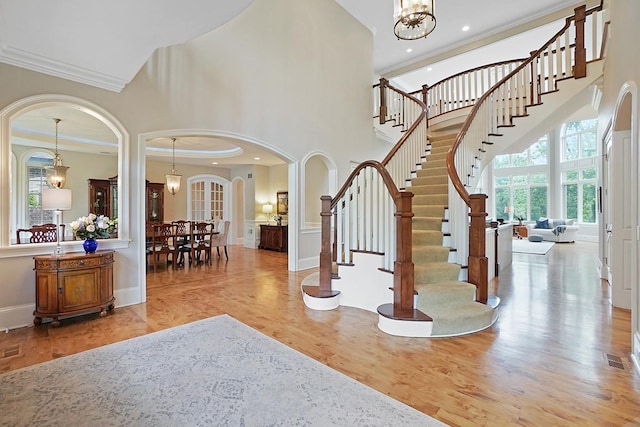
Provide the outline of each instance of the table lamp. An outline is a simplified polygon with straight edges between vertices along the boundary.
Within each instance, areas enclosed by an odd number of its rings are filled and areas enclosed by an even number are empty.
[[[269,224],[269,216],[272,212],[273,214],[273,205],[270,203],[268,202],[264,204],[261,211],[267,215],[267,224]]]
[[[54,255],[61,255],[62,251],[60,241],[61,241],[60,230],[60,223],[61,211],[71,209],[72,203],[72,197],[71,190],[59,188],[47,188],[42,191],[42,209],[47,210],[54,210],[56,219],[56,229],[57,243]]]

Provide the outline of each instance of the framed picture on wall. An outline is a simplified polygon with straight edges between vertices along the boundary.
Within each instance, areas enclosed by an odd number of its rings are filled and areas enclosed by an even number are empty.
[[[288,215],[288,192],[277,192],[277,202],[276,207],[277,215]]]

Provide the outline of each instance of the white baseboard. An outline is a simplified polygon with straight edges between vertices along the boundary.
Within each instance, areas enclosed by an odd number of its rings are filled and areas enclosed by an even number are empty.
[[[138,304],[143,302],[140,295],[140,287],[129,287],[131,288],[117,289],[114,290],[115,302],[115,307],[121,307],[133,305]]]
[[[315,257],[311,257],[298,260],[298,271],[319,267],[319,256],[313,256]]]
[[[13,306],[0,308],[0,332],[24,327],[33,326],[35,304],[25,304],[27,305]],[[140,299],[140,291],[139,287],[131,287],[133,288],[119,289],[114,292],[116,297],[115,306],[120,307],[142,303]]]
[[[0,309],[0,331],[4,331],[29,326],[33,326],[35,304],[27,304],[27,305],[4,307]]]

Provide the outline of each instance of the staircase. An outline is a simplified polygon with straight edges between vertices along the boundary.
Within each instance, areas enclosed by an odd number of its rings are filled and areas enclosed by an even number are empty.
[[[582,5],[557,35],[527,59],[491,65],[502,67],[501,79],[481,96],[470,95],[489,68],[476,69],[454,76],[455,93],[438,91],[465,98],[461,109],[444,111],[443,106],[458,104],[447,100],[430,104],[424,91],[424,103],[392,87],[382,80],[379,86],[380,124],[389,121],[407,131],[383,162],[367,161],[357,167],[334,198],[323,196],[320,272],[307,278],[302,284],[304,302],[309,308],[325,310],[345,305],[372,310],[377,306],[379,317],[378,327],[388,334],[419,337],[440,337],[467,334],[487,328],[497,320],[497,310],[487,294],[487,259],[485,255],[486,195],[474,194],[482,169],[490,164],[493,157],[519,140],[524,140],[543,123],[543,115],[560,117],[559,111],[550,100],[554,96],[562,100],[576,99],[575,93],[592,85],[598,77],[604,48],[602,7],[587,11]],[[460,113],[462,108],[474,104],[459,133],[441,134],[434,128],[427,146],[426,114],[416,114],[411,99],[424,112],[428,105],[437,105],[442,114]],[[591,28],[589,46],[585,47],[585,27]],[[417,170],[407,173],[416,168],[413,159],[421,159]],[[339,274],[332,275],[334,265],[339,265]],[[533,106],[538,111],[532,126]]]
[[[446,166],[446,154],[455,140],[457,133],[430,138],[430,153],[417,171],[408,188],[414,195],[413,202],[413,230],[412,234],[414,271],[414,288],[417,293],[416,309],[433,319],[431,337],[460,335],[485,329],[495,322],[497,315],[495,308],[476,302],[476,287],[469,283],[460,281],[461,265],[449,262],[452,249],[444,244],[444,239],[450,237],[442,231],[448,231],[448,223],[445,217],[449,194],[448,176]]]

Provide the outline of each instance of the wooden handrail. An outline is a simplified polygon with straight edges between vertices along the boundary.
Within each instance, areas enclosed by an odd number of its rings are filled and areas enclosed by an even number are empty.
[[[403,311],[412,310],[414,297],[414,267],[412,261],[412,211],[411,200],[413,196],[412,192],[399,191],[387,169],[379,162],[371,160],[362,163],[354,169],[334,198],[322,195],[320,272],[319,293],[326,295],[331,293],[332,262],[336,262],[337,242],[336,232],[339,227],[361,227],[367,229],[363,239],[373,238],[381,241],[386,237],[383,228],[375,228],[383,218],[377,221],[377,214],[386,194],[391,198],[395,207],[393,229],[389,235],[395,235],[394,245],[387,248],[396,256],[393,262],[394,284],[394,308]],[[355,213],[346,207],[352,203],[364,207],[362,212],[355,209]],[[346,222],[342,225],[334,224],[333,245],[332,241],[332,219],[337,222],[338,218]],[[381,181],[377,187],[371,182],[377,180],[371,176],[374,171]],[[359,225],[352,223],[352,218],[344,213],[349,213],[360,221]],[[366,201],[368,193],[379,202]],[[384,188],[385,195],[376,192],[380,187]],[[348,250],[361,250],[364,248],[356,247]],[[369,186],[373,189],[361,188],[361,185]],[[363,203],[355,199],[360,197],[364,199]],[[365,175],[364,179],[357,181],[361,175]],[[339,208],[343,214],[336,215]],[[389,212],[385,208],[379,212]]]
[[[455,169],[454,160],[455,153],[458,149],[471,124],[475,118],[482,103],[492,94],[513,77],[536,60],[539,55],[543,54],[546,49],[554,43],[556,39],[562,35],[569,27],[574,17],[568,17],[563,28],[557,32],[554,36],[539,49],[533,52],[529,58],[508,75],[504,77],[478,99],[465,121],[452,146],[447,155],[447,168],[453,184],[461,198],[469,205],[469,194],[466,189]],[[601,10],[602,5],[589,10],[588,14]],[[582,5],[579,9],[583,9],[586,7]]]
[[[357,166],[348,177],[343,185],[333,198],[330,207],[331,211],[335,207],[339,200],[343,198],[353,182],[355,177],[366,167],[372,167],[379,173],[391,197],[395,199],[400,191],[395,184],[389,173],[386,169],[380,162],[373,160],[367,160]]]
[[[477,300],[486,302],[488,284],[486,270],[487,259],[484,255],[485,219],[487,214],[485,204],[486,195],[469,194],[459,174],[462,166],[456,164],[456,156],[461,150],[462,144],[476,120],[480,120],[480,128],[471,135],[481,151],[482,142],[488,142],[490,137],[495,134],[494,128],[501,126],[514,115],[525,113],[521,109],[540,102],[540,96],[543,92],[541,77],[545,79],[547,92],[558,79],[563,70],[553,70],[557,62],[552,62],[551,55],[564,55],[565,65],[563,76],[578,78],[586,76],[587,55],[584,45],[584,25],[586,17],[602,9],[602,4],[588,11],[584,5],[576,8],[574,16],[567,18],[563,27],[539,49],[533,52],[529,58],[504,77],[480,97],[472,108],[446,157],[446,167],[453,186],[463,202],[470,209],[469,250],[469,262],[468,281],[478,286]],[[482,160],[477,165],[478,155],[474,153],[473,144],[466,144],[461,158],[467,158],[469,167],[479,171],[482,165]],[[562,37],[566,47],[576,51],[573,64],[573,69],[569,71],[568,59],[571,59],[568,52],[561,48],[552,49],[552,45]],[[569,42],[568,30],[575,20],[576,26],[576,35],[575,48]],[[522,96],[523,82],[530,85],[526,102]],[[482,126],[486,126],[482,135]],[[544,75],[544,70],[550,74]],[[474,172],[470,171],[470,178]],[[530,75],[525,74],[530,70]]]

